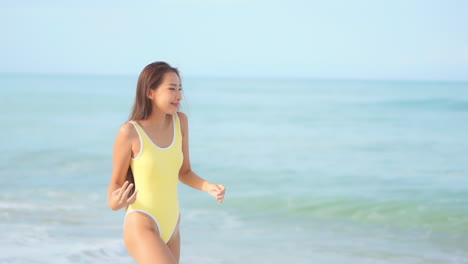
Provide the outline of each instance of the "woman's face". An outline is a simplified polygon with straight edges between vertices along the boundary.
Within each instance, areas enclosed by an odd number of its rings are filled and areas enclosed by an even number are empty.
[[[182,89],[180,80],[177,74],[173,72],[168,72],[164,74],[162,83],[158,87],[157,89],[153,90],[150,89],[148,96],[152,101],[156,111],[160,111],[167,114],[176,114],[182,100]]]

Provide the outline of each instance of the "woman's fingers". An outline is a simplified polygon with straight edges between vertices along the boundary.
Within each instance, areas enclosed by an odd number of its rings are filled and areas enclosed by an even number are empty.
[[[216,184],[212,184],[211,187],[212,190],[216,192],[218,192],[220,189],[218,185]]]
[[[218,193],[218,197],[220,195],[224,195],[226,190],[226,188],[222,185],[218,185],[219,189]]]
[[[123,186],[113,191],[113,195],[114,199],[120,200],[121,195],[123,191]],[[125,185],[127,183],[124,183],[124,187]]]
[[[137,195],[138,191],[139,190],[135,190],[135,192],[131,195],[127,201],[127,203],[128,205],[133,204],[136,200]]]
[[[212,187],[214,191],[219,192],[223,190],[224,190],[224,186],[220,184],[213,184]]]
[[[119,201],[121,199],[123,191],[126,189],[129,183],[130,182],[126,181],[125,182],[121,188],[117,189],[118,191],[119,189],[118,197]]]
[[[222,203],[226,190],[226,188],[221,184],[210,184],[209,190],[208,193],[214,197],[218,202],[218,203]]]
[[[126,188],[122,196],[120,197],[121,201],[124,201],[128,199],[128,195],[133,187],[133,184],[129,184]]]
[[[216,199],[217,199],[219,204],[221,204],[223,202],[226,189],[223,185],[219,184],[218,186],[219,190],[217,194]]]

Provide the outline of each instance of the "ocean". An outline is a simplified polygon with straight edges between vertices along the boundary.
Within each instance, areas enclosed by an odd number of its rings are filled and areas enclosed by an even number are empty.
[[[227,186],[226,200],[220,205],[209,195],[180,184],[182,250],[180,264],[289,263],[301,264],[430,263],[468,263],[468,83],[446,82],[330,80],[244,79],[183,77],[184,97],[181,110],[189,116],[191,164],[200,177]],[[0,79],[0,141],[3,150],[0,154],[0,263],[135,263],[126,251],[122,237],[123,211],[113,212],[107,205],[107,187],[111,176],[113,144],[119,127],[127,120],[134,100],[137,76],[1,74]]]

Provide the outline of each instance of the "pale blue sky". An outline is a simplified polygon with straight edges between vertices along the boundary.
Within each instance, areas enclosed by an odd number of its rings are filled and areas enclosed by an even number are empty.
[[[147,63],[158,60],[165,60],[180,68],[184,76],[249,77],[352,79],[454,80],[468,80],[468,1],[442,0],[437,1],[395,0],[381,1],[377,0],[277,1],[218,0],[126,1],[65,1],[1,0],[0,29],[3,36],[0,45],[0,72],[17,72],[137,75]]]

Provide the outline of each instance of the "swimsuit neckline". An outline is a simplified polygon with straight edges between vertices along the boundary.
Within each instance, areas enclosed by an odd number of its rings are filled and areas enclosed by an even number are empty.
[[[175,117],[176,116],[172,115],[173,137],[172,141],[170,145],[166,147],[161,147],[156,144],[153,141],[148,135],[141,125],[138,122],[134,121],[132,122],[134,122],[140,127],[142,131],[148,139],[152,144],[154,146],[159,149],[164,150],[170,149],[174,144],[175,143],[176,133]]]

